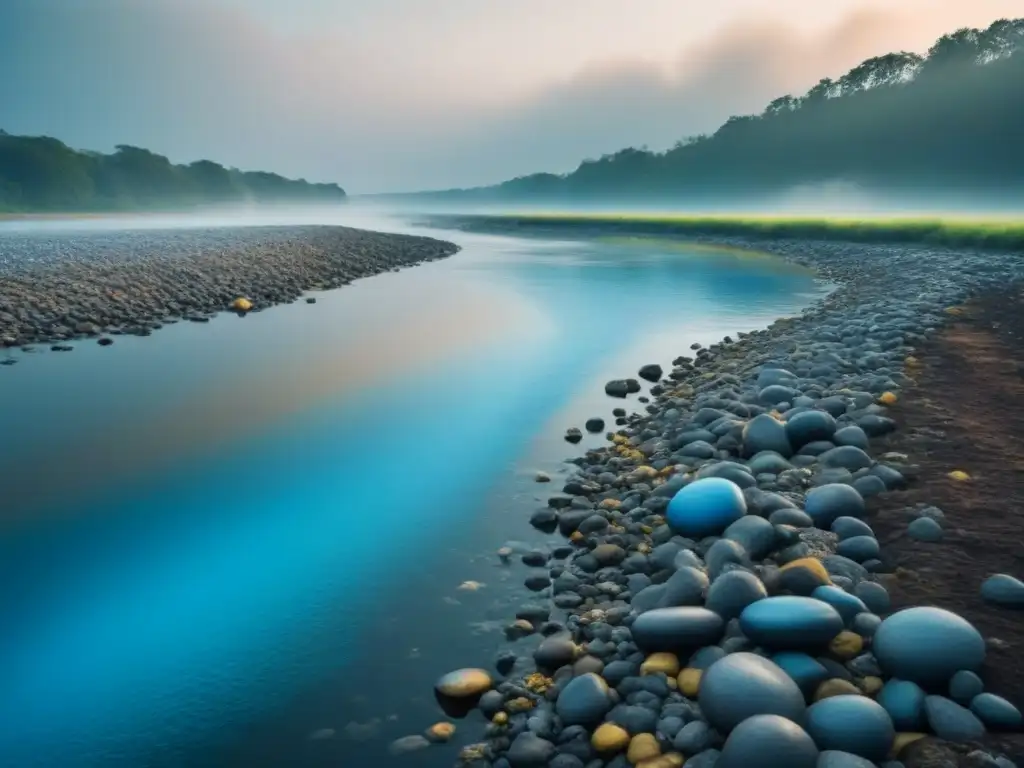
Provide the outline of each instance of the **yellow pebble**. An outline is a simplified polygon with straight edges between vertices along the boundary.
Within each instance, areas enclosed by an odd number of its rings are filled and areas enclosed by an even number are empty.
[[[603,509],[618,509],[621,505],[621,501],[618,499],[609,498],[601,501],[599,507]]]
[[[447,742],[454,734],[456,729],[455,725],[447,722],[440,722],[431,726],[427,731],[426,735],[429,740],[440,742]]]
[[[881,678],[874,676],[869,676],[862,678],[859,682],[860,686],[866,695],[873,696],[880,691],[884,684],[884,682]]]
[[[952,480],[961,482],[966,481],[970,479],[970,475],[966,472],[961,470],[953,470],[948,475]]]
[[[801,569],[805,569],[811,572],[822,584],[826,584],[830,583],[830,578],[828,573],[821,561],[812,557],[807,557],[792,561],[784,565],[780,568],[780,572],[785,572],[789,570]]]
[[[693,668],[686,668],[681,671],[678,676],[677,681],[679,689],[686,697],[693,698],[697,696],[702,678],[702,670]]]
[[[574,531],[569,537],[572,542],[577,543],[584,538],[583,534],[579,531]]]
[[[239,312],[246,312],[251,310],[253,306],[252,302],[248,298],[240,297],[234,300],[231,304],[232,309]]]
[[[642,554],[647,554],[651,552],[651,546],[645,542],[642,542],[636,546],[636,551]]]
[[[890,405],[896,403],[898,398],[896,394],[890,391],[887,391],[881,395],[878,399],[879,402],[886,405]]]
[[[633,737],[629,744],[627,752],[627,758],[631,764],[636,765],[661,756],[661,750],[654,735],[650,733],[642,733]]]
[[[502,726],[507,725],[509,718],[507,712],[497,712],[492,718],[492,723],[498,726]]]
[[[642,664],[640,669],[641,675],[648,675],[658,673],[663,673],[670,677],[674,677],[679,674],[680,666],[680,662],[675,654],[664,652],[650,654]]]
[[[862,691],[857,686],[850,682],[839,678],[835,678],[824,681],[820,684],[814,694],[814,700],[819,701],[831,697],[841,695],[862,695]]]
[[[844,630],[832,640],[829,646],[831,653],[840,658],[846,660],[851,659],[858,655],[863,649],[863,639],[856,633]]]
[[[595,730],[592,736],[591,743],[597,753],[607,753],[619,751],[627,747],[630,741],[630,736],[626,730],[613,723],[604,723]]]
[[[477,668],[466,668],[449,673],[442,677],[436,684],[436,690],[444,696],[452,698],[461,698],[477,696],[490,689],[492,685],[492,679],[489,673],[485,670]]]
[[[896,734],[890,754],[895,759],[906,747],[915,742],[926,737],[926,734],[913,732],[902,732]]]
[[[533,701],[525,697],[519,697],[506,702],[506,708],[508,711],[513,713],[524,712],[532,709],[535,705]]]
[[[680,768],[684,765],[685,759],[683,755],[679,753],[667,753],[651,759],[645,760],[638,764],[636,768]]]
[[[907,356],[905,359],[905,364],[910,367],[917,365],[919,361],[916,357],[912,356]]]

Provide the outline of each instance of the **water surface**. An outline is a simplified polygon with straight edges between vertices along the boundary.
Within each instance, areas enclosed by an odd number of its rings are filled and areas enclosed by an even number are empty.
[[[464,247],[452,258],[316,295],[317,304],[296,303],[241,318],[226,314],[207,324],[178,324],[147,338],[121,337],[108,349],[84,342],[69,354],[39,353],[0,370],[5,433],[0,449],[6,523],[0,543],[0,752],[5,766],[261,765],[280,766],[450,765],[457,747],[479,731],[479,716],[460,723],[456,743],[404,758],[388,758],[386,743],[443,718],[429,694],[433,678],[455,666],[489,665],[502,640],[500,628],[524,595],[522,566],[503,567],[492,552],[506,541],[541,542],[525,521],[568,468],[562,460],[602,441],[591,436],[575,449],[560,439],[565,428],[623,404],[602,395],[605,379],[630,375],[644,362],[668,363],[695,341],[706,343],[796,312],[824,289],[812,276],[774,261],[655,242],[557,242],[429,231]],[[366,221],[346,212],[346,222],[413,232],[401,222]],[[532,483],[537,468],[557,476],[553,486]],[[485,584],[477,592],[458,589],[468,579]]]

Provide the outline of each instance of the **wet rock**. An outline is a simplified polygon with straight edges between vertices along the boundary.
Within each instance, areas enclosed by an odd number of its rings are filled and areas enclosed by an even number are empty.
[[[797,414],[787,421],[785,427],[788,439],[792,447],[798,449],[810,443],[817,441],[831,441],[836,431],[836,422],[832,415],[822,410],[809,410]]]
[[[593,433],[601,433],[605,428],[605,423],[603,419],[596,417],[588,419],[585,423],[585,427],[588,432]]]
[[[506,757],[512,768],[544,768],[548,766],[548,762],[555,754],[555,745],[549,741],[539,737],[528,730],[516,736],[512,742]]]
[[[605,388],[605,393],[610,396],[614,397],[625,398],[630,392],[629,386],[625,380],[613,380],[606,383]]]
[[[653,383],[659,381],[663,374],[663,370],[659,364],[646,364],[639,369],[638,374],[639,377],[645,380]]]
[[[577,427],[574,427],[567,429],[564,438],[568,443],[576,444],[580,442],[583,436],[581,431]]]
[[[738,617],[747,606],[768,596],[764,585],[758,577],[747,571],[736,570],[723,573],[713,582],[707,592],[705,607],[721,616],[726,621]]]
[[[750,458],[764,451],[773,452],[783,457],[792,456],[793,450],[789,442],[785,425],[768,414],[762,414],[755,417],[744,426],[742,434],[743,458]]]

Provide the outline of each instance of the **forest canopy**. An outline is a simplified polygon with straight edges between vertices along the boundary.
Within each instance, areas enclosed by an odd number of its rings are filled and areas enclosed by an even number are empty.
[[[56,211],[61,212],[124,210],[175,210],[215,204],[250,203],[336,202],[346,200],[345,191],[337,184],[288,179],[273,173],[228,168],[209,160],[201,160],[185,165],[173,164],[165,157],[139,147],[120,144],[112,154],[75,150],[54,138],[10,135],[0,130],[0,210],[24,212]]]
[[[870,58],[836,80],[824,78],[802,96],[782,95],[757,114],[730,117],[714,134],[686,137],[664,153],[630,148],[584,162],[569,174],[540,173],[517,178],[495,186],[424,194],[441,199],[508,200],[688,199],[712,195],[734,197],[758,195],[802,185],[839,181],[897,193],[924,193],[939,189],[986,194],[1024,191],[1024,21],[1003,19],[983,30],[964,28],[940,37],[924,56],[902,51]]]

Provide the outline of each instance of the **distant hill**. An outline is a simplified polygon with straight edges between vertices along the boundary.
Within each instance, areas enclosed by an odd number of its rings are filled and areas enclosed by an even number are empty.
[[[663,153],[630,148],[583,163],[568,175],[537,173],[488,187],[421,193],[409,196],[422,201],[491,203],[560,201],[585,203],[613,199],[624,202],[759,198],[795,187],[838,181],[889,193],[923,195],[954,190],[964,194],[1024,196],[1024,19],[997,21],[985,30],[963,28],[936,41],[924,57],[904,51],[868,59],[837,80],[824,79],[802,96],[785,95],[772,101],[761,114],[732,117],[713,134],[687,137]]]
[[[288,179],[273,173],[230,169],[208,160],[200,160],[187,165],[173,165],[167,158],[142,148],[119,144],[113,154],[74,150],[55,138],[10,135],[0,130],[0,211],[29,212],[57,211],[62,212],[184,209],[211,204],[251,203],[328,202],[345,201],[346,193],[339,185]]]

